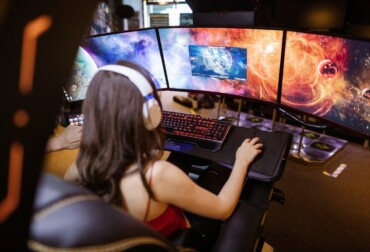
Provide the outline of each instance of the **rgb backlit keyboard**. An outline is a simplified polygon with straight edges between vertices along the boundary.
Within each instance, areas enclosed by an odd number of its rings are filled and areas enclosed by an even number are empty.
[[[210,151],[217,151],[221,148],[231,128],[231,123],[224,122],[209,118],[202,117],[198,115],[167,111],[162,111],[161,130],[166,136],[167,140],[171,140],[195,144],[200,148]],[[84,115],[78,112],[70,112],[65,114],[68,124],[79,125],[83,125]]]
[[[224,122],[209,118],[202,117],[199,115],[190,114],[175,112],[167,111],[163,111],[162,114],[161,129],[168,139],[196,144],[199,148],[211,151],[215,151],[219,150],[224,142],[231,127],[231,123]]]

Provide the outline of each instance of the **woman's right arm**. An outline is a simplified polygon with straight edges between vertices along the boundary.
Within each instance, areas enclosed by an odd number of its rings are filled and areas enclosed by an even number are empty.
[[[243,188],[246,176],[250,165],[257,155],[261,152],[262,144],[257,142],[260,140],[257,137],[252,139],[246,139],[237,150],[235,162],[231,173],[229,178],[223,187],[218,195],[220,197],[225,201],[227,198],[230,202],[230,206],[227,212],[228,218],[232,213],[236,206]]]
[[[246,139],[237,150],[236,155],[235,163],[229,178],[217,196],[194,183],[188,176],[175,166],[167,163],[159,162],[154,170],[152,188],[154,192],[156,199],[162,202],[175,205],[190,212],[206,217],[226,220],[233,212],[239,199],[247,173],[249,165],[261,151],[262,145],[257,137],[252,139]]]

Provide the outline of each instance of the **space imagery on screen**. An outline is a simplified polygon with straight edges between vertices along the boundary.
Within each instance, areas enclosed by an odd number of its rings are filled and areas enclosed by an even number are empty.
[[[157,89],[163,89],[167,88],[167,84],[164,71],[157,37],[155,29],[145,29],[141,30],[131,31],[121,33],[107,34],[86,38],[81,44],[78,50],[70,79],[65,88],[67,100],[72,101],[84,100],[89,83],[98,68],[104,65],[116,63],[121,60],[128,60],[143,66],[153,77]]]
[[[277,98],[283,33],[281,30],[234,28],[168,27],[170,28],[158,28],[159,35],[170,89],[205,91],[223,94],[227,94],[265,101],[270,102],[276,102]]]
[[[200,76],[211,77],[220,79],[241,80],[246,81],[247,77],[247,52],[245,48],[221,47],[207,46],[189,45],[189,55],[191,64],[192,76]]]
[[[281,103],[290,107],[327,120],[366,135],[370,136],[370,42],[339,37],[325,35],[296,32],[287,32],[282,88]]]

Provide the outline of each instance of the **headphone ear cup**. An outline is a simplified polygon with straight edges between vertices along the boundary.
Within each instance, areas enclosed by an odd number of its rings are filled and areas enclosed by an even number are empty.
[[[160,124],[162,116],[162,112],[160,107],[157,101],[154,98],[147,101],[143,104],[143,116],[144,122],[146,129],[150,131],[158,127]]]

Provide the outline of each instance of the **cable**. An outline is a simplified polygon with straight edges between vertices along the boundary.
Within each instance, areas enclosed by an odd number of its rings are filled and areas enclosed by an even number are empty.
[[[276,108],[278,112],[284,116],[286,115],[287,116],[293,120],[304,126],[308,128],[311,128],[323,130],[327,128],[329,126],[322,124],[315,124],[306,122],[302,120],[296,116],[292,114],[281,108]]]

